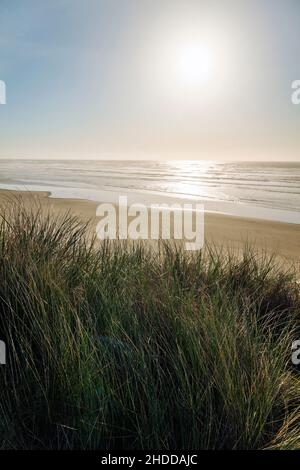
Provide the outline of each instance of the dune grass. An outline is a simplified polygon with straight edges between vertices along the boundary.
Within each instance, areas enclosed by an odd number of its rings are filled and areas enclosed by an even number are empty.
[[[2,212],[0,227],[0,338],[7,344],[7,364],[0,366],[0,447],[24,449],[263,449],[268,448],[291,449],[300,447],[300,383],[298,370],[291,365],[291,343],[300,336],[299,327],[300,301],[299,288],[292,273],[284,273],[268,256],[256,254],[246,247],[242,257],[211,248],[191,254],[169,244],[162,244],[156,252],[146,246],[91,242],[87,235],[87,228],[68,214],[56,218],[38,208],[31,210],[15,202]]]

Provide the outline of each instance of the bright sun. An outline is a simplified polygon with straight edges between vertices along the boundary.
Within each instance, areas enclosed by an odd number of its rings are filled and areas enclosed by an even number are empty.
[[[209,47],[198,45],[189,45],[180,48],[178,52],[177,69],[177,73],[180,81],[187,85],[200,85],[205,82],[206,82],[212,78],[214,66],[214,62],[213,51],[208,48]]]
[[[152,69],[146,69],[147,78],[163,100],[170,100],[174,103],[193,106],[198,105],[200,99],[203,106],[210,100],[216,100],[224,91],[232,72],[232,67],[233,48],[226,35],[219,32],[191,33],[184,31],[170,34],[165,40],[161,39],[155,43],[155,47],[151,44],[149,65]]]

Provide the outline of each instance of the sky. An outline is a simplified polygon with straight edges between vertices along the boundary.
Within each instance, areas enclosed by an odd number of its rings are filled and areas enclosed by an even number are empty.
[[[6,83],[6,105],[0,105],[0,158],[165,159],[262,160],[300,161],[300,107],[291,102],[291,83],[300,78],[300,0],[35,0],[0,0],[0,79]]]

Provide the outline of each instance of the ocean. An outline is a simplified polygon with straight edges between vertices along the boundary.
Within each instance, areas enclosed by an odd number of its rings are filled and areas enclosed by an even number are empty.
[[[0,160],[0,188],[37,191],[42,190],[51,192],[51,197],[87,199],[104,202],[117,202],[119,195],[127,195],[129,202],[141,202],[148,204],[159,201],[168,202],[181,201],[202,202],[206,211],[245,217],[265,219],[300,224],[300,163],[240,162],[182,161],[123,161],[55,160]]]

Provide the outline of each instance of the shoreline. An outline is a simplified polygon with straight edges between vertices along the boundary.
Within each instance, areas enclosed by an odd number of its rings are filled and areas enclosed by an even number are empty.
[[[109,203],[118,206],[120,195],[127,197],[128,205],[135,204],[140,202],[149,208],[153,204],[200,204],[204,206],[206,213],[224,216],[241,218],[249,220],[255,220],[286,223],[291,224],[300,225],[300,221],[299,212],[277,208],[265,207],[259,204],[255,206],[231,201],[220,200],[216,201],[205,199],[200,199],[192,195],[187,195],[165,192],[146,190],[141,191],[128,189],[122,194],[118,192],[122,189],[117,187],[112,191],[101,189],[86,193],[86,190],[78,189],[74,193],[70,192],[68,188],[65,190],[60,187],[55,187],[39,185],[31,186],[6,184],[0,183],[0,191],[7,191],[24,194],[27,192],[32,193],[48,194],[49,198],[57,200],[61,199],[73,201],[77,200],[88,201],[99,204],[104,203]]]
[[[257,219],[253,219],[236,216],[205,212],[205,243],[213,244],[217,247],[223,247],[228,249],[242,250],[246,243],[255,248],[255,250],[277,255],[278,260],[286,265],[294,264],[296,269],[300,271],[300,224],[289,223]],[[32,205],[33,200],[37,200],[43,207],[48,208],[55,214],[69,211],[84,222],[96,222],[96,209],[100,203],[95,201],[80,199],[66,199],[49,197],[51,193],[47,191],[42,192],[38,191],[20,191],[0,189],[0,206],[14,197],[21,197],[23,202],[26,204]]]

